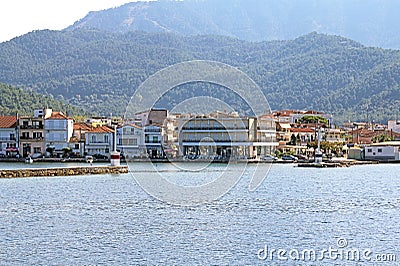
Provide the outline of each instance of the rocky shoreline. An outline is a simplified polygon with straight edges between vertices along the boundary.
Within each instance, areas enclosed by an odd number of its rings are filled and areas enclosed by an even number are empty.
[[[128,166],[86,166],[82,167],[71,167],[49,168],[34,168],[18,169],[14,169],[0,170],[0,178],[13,178],[36,177],[40,177],[63,176],[84,175],[107,174],[121,174],[128,173]]]

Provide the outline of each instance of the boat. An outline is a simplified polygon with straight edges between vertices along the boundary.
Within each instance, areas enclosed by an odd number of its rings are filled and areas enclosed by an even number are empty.
[[[26,157],[25,159],[25,163],[32,164],[33,163],[33,159],[30,157]]]

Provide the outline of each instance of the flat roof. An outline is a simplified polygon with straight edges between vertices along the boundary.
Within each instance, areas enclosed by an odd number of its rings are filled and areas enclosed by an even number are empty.
[[[400,146],[400,141],[386,141],[388,142],[374,143],[370,144],[370,146]]]

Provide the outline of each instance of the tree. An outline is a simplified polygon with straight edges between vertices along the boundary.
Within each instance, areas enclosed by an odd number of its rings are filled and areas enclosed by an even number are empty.
[[[328,119],[325,118],[320,116],[306,115],[299,119],[298,122],[300,124],[314,124],[312,123],[324,124],[325,126],[329,126],[329,122]]]

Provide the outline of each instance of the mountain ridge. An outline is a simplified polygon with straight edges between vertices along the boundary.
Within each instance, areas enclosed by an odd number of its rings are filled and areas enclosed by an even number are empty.
[[[249,41],[289,40],[313,31],[327,34],[344,36],[369,46],[400,49],[400,30],[397,26],[400,22],[400,18],[396,12],[400,7],[400,2],[375,0],[364,1],[356,0],[341,0],[329,1],[307,0],[294,1],[284,0],[271,0],[267,2],[263,0],[204,0],[200,1],[190,0],[182,1],[166,1],[136,2],[128,3],[119,7],[98,11],[93,11],[67,28],[69,30],[80,28],[104,30],[114,32],[124,32],[140,30],[150,32],[160,32],[175,33],[183,35],[208,35],[208,34],[229,36]]]

